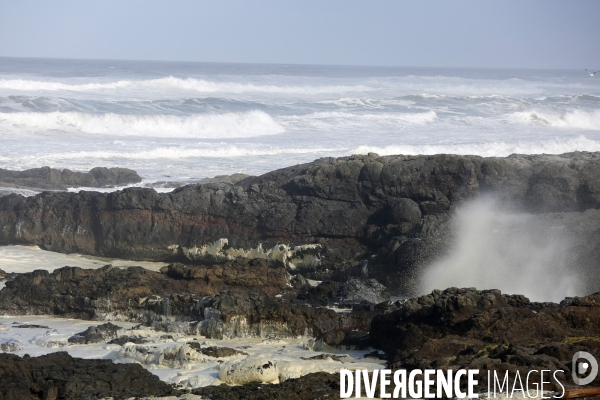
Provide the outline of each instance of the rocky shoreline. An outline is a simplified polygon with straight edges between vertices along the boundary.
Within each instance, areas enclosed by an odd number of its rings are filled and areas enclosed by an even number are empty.
[[[571,379],[569,359],[579,349],[600,357],[600,293],[556,303],[535,303],[520,295],[504,295],[498,290],[444,289],[419,297],[414,278],[434,259],[447,251],[452,239],[452,217],[457,208],[474,199],[494,195],[499,207],[529,214],[561,230],[572,239],[571,262],[587,274],[584,290],[592,294],[600,289],[596,273],[600,259],[600,153],[575,153],[553,156],[513,156],[502,158],[445,155],[407,157],[370,155],[320,160],[254,177],[236,177],[186,186],[161,195],[150,189],[133,188],[111,193],[82,192],[78,193],[45,192],[28,198],[16,194],[0,197],[0,244],[35,244],[47,250],[140,260],[169,261],[159,273],[138,267],[85,269],[74,267],[9,275],[0,293],[0,312],[10,315],[44,315],[100,321],[130,321],[159,331],[217,339],[243,337],[288,338],[301,336],[314,338],[313,348],[373,348],[381,351],[392,369],[440,368],[445,369],[470,368],[515,372],[538,368],[566,371],[562,378]],[[260,389],[260,382],[238,387],[223,386],[194,389],[194,393],[214,399],[237,398],[337,398],[336,375],[312,374]],[[136,339],[107,324],[73,337],[74,344],[91,340],[125,346]],[[42,361],[29,361],[28,368],[37,368]],[[407,300],[391,301],[391,295],[401,295]],[[6,363],[26,362],[8,357]]]
[[[0,198],[0,244],[34,244],[51,251],[128,259],[191,263],[206,265],[230,261],[236,258],[260,258],[283,263],[288,269],[311,279],[339,279],[340,275],[364,275],[378,280],[399,295],[414,295],[414,277],[422,268],[448,249],[452,236],[450,222],[453,211],[470,200],[489,195],[496,197],[499,207],[533,214],[550,225],[558,225],[574,241],[571,264],[591,269],[597,268],[600,254],[596,244],[600,239],[597,228],[600,224],[600,154],[579,152],[561,155],[513,156],[502,158],[445,155],[427,156],[356,156],[334,159],[325,159],[227,183],[222,180],[185,186],[170,193],[156,193],[153,189],[133,188],[111,193],[44,193],[30,197],[11,195]],[[594,281],[588,293],[599,283]]]
[[[91,187],[96,188],[122,186],[141,182],[142,178],[133,170],[126,168],[113,168],[97,167],[92,169],[88,172],[77,172],[66,169],[61,170],[48,167],[37,168],[20,171],[9,170],[0,168],[0,187],[7,188],[21,188],[35,190],[54,190],[56,191],[65,190],[70,187]]]
[[[109,360],[87,360],[70,357],[66,352],[57,352],[45,356],[35,357],[24,356],[20,357],[10,354],[0,353],[0,399],[7,400],[22,400],[39,399],[50,400],[63,399],[72,400],[97,399],[111,397],[118,399],[147,397],[151,395],[160,396],[178,394],[178,392],[138,364],[115,364]]]
[[[389,368],[412,370],[429,368],[452,370],[463,368],[481,370],[478,390],[485,391],[487,387],[487,371],[508,372],[512,379],[517,374],[525,375],[532,370],[564,370],[556,375],[563,383],[572,380],[571,359],[576,351],[587,351],[595,357],[600,357],[600,293],[567,300],[561,303],[535,303],[520,295],[505,295],[496,290],[484,290],[452,288],[397,303],[377,306],[388,310],[371,313],[372,322],[362,338],[366,344],[384,351]],[[72,358],[65,353],[56,353],[47,356],[32,358],[7,355],[0,357],[0,364],[20,366],[6,368],[3,373],[16,383],[15,389],[3,388],[4,399],[18,398],[19,390],[28,387],[50,394],[43,398],[75,398],[64,393],[109,394],[115,398],[164,394],[179,395],[186,392],[163,383],[136,364],[118,364],[119,379],[105,372],[112,363],[108,360],[81,360]],[[213,399],[269,399],[284,395],[299,399],[312,399],[339,398],[339,375],[319,373],[282,381],[278,384],[267,385],[259,380],[254,383],[233,387],[225,385],[193,389],[191,393]],[[69,341],[75,343],[116,343],[133,349],[135,338],[122,336],[127,333],[114,324],[107,323],[73,336]],[[187,352],[197,352],[212,357],[230,357],[244,353],[233,349],[201,346],[194,342],[188,343]],[[111,384],[112,391],[98,389],[88,377],[97,375],[107,381],[118,380]],[[77,367],[79,374],[63,376],[73,365]],[[41,374],[46,374],[45,386],[35,380]],[[529,376],[530,382],[540,382],[542,378],[535,374]],[[600,376],[591,383],[600,386]],[[359,346],[359,341],[345,345]]]

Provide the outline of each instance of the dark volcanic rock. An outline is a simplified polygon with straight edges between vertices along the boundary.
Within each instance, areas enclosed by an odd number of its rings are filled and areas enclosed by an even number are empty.
[[[147,339],[137,336],[129,336],[123,335],[109,341],[108,344],[116,344],[122,346],[126,343],[130,343],[139,344],[147,343],[148,341]]]
[[[309,357],[300,357],[301,359],[306,360],[324,360],[331,359],[335,361],[341,361],[348,356],[344,355],[342,356],[331,354],[320,354],[320,355]]]
[[[49,327],[44,325],[30,324],[20,324],[16,322],[13,322],[13,326],[12,324],[11,328],[28,329],[50,329]]]
[[[325,306],[330,304],[349,305],[360,303],[364,301],[375,304],[390,300],[390,295],[386,287],[373,279],[364,279],[351,277],[345,282],[324,281],[316,287],[304,286],[298,295],[298,299],[305,300],[311,304]]]
[[[408,300],[395,311],[377,316],[373,320],[369,338],[371,345],[385,351],[391,364],[397,368],[468,368],[486,370],[509,371],[513,376],[518,370],[522,376],[532,369],[564,370],[561,379],[571,378],[570,361],[576,351],[581,349],[600,357],[600,293],[576,299],[561,305],[550,303],[533,303],[521,295],[503,295],[497,290],[483,290],[451,288],[443,291],[435,290],[432,294]],[[479,384],[486,385],[485,373],[479,373],[484,380]]]
[[[228,357],[239,354],[247,355],[247,353],[236,350],[232,348],[226,347],[219,347],[215,346],[203,347],[197,342],[188,342],[187,344],[193,349],[203,354],[208,356],[217,358]]]
[[[138,364],[116,364],[108,360],[88,360],[70,357],[65,351],[37,357],[30,357],[26,354],[23,358],[10,354],[0,354],[0,400],[16,400],[41,399],[54,400],[58,399],[71,400],[94,399],[109,397],[116,399],[177,394],[175,390]]]
[[[331,345],[337,345],[342,344],[346,332],[357,330],[367,330],[374,314],[384,311],[364,310],[358,310],[348,313],[338,313],[326,308],[308,306],[304,304],[297,304],[273,298],[261,293],[242,291],[224,291],[210,299],[208,306],[209,312],[205,313],[206,319],[198,324],[198,330],[202,335],[214,338],[260,336],[267,337],[271,336],[292,337],[303,335],[320,337],[329,332],[342,333],[329,335],[325,342]]]
[[[223,384],[219,386],[210,386],[193,390],[193,393],[212,400],[279,400],[283,398],[291,400],[339,399],[340,391],[340,380],[339,375],[320,372],[306,375],[300,378],[296,379],[287,380],[279,384],[249,384],[241,386],[230,386]]]
[[[222,183],[235,184],[243,180],[249,178],[253,178],[250,175],[241,173],[235,173],[231,175],[218,175],[212,178],[207,178],[200,181],[199,183],[205,184],[208,183]]]
[[[159,273],[136,267],[121,269],[108,266],[96,270],[65,267],[51,273],[41,270],[23,274],[10,281],[0,292],[0,311],[12,314],[48,314],[66,317],[101,320],[121,320],[141,322],[161,330],[203,335],[214,338],[245,336],[275,336],[321,335],[332,330],[342,333],[355,330],[368,330],[372,316],[377,312],[367,308],[348,313],[337,313],[332,310],[293,303],[270,296],[288,288],[286,282],[287,274],[282,267],[270,268],[264,260],[256,260],[249,263],[255,267],[246,269],[239,259],[228,267],[221,265],[185,268],[180,265],[172,266]],[[213,271],[196,276],[198,269]],[[82,334],[95,335],[95,327]]]
[[[161,268],[160,272],[171,278],[178,280],[190,280],[205,284],[205,286],[212,287],[216,289],[228,288],[253,288],[274,295],[287,288],[288,274],[282,266],[270,265],[266,260],[258,259],[249,260],[245,259],[236,259],[236,260],[220,264],[216,264],[210,267],[188,266],[178,263],[172,264],[165,267]],[[214,293],[214,289],[212,292],[204,290],[204,293]]]
[[[161,195],[150,189],[133,188],[111,193],[43,193],[29,199],[14,194],[0,198],[0,244],[31,243],[52,251],[144,260],[166,260],[202,263],[223,263],[236,257],[263,258],[280,262],[310,278],[323,280],[368,260],[368,267],[360,270],[399,292],[409,294],[416,272],[447,249],[450,239],[448,222],[454,209],[466,201],[491,193],[498,197],[500,205],[542,216],[578,242],[572,253],[572,264],[595,270],[600,259],[600,197],[600,153],[577,153],[560,155],[512,156],[501,158],[450,155],[381,157],[373,155],[323,159],[231,183],[218,182],[189,185]],[[590,278],[587,291],[599,290],[600,282]]]
[[[91,326],[83,332],[78,333],[72,336],[68,340],[68,342],[76,344],[85,344],[94,343],[105,342],[111,339],[116,339],[123,330],[123,328],[109,322],[98,326]]]
[[[10,280],[20,274],[17,273],[8,273],[1,269],[0,270],[0,281],[9,280]]]
[[[83,269],[76,267],[66,267],[58,269],[51,273],[42,269],[17,276],[0,291],[0,309],[13,315],[30,314],[51,314],[84,319],[101,319],[112,314],[121,315],[124,319],[141,320],[154,316],[161,317],[180,316],[188,320],[192,317],[202,315],[201,299],[224,289],[246,289],[266,292],[274,295],[287,288],[287,273],[283,267],[271,267],[262,259],[243,264],[241,260],[223,265],[215,265],[211,267],[192,267],[188,269],[181,265],[168,266],[160,273],[139,267],[115,268],[109,265],[99,269]],[[185,280],[180,273],[200,270],[205,270],[196,279],[190,275]]]
[[[74,172],[67,169],[61,170],[54,169],[47,167],[38,168],[21,171],[13,171],[0,168],[0,186],[6,187],[39,189],[44,190],[64,190],[70,187],[100,187],[123,186],[129,184],[142,182],[142,178],[133,170],[125,168],[112,168],[98,167],[91,169],[88,173]]]

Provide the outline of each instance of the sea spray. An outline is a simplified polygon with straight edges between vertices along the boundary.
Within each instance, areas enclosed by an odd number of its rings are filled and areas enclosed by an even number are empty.
[[[582,275],[573,268],[569,254],[572,243],[566,235],[546,221],[539,215],[511,212],[500,208],[497,202],[489,198],[484,198],[470,203],[458,210],[454,218],[453,228],[454,232],[453,242],[448,253],[426,268],[421,278],[420,287],[422,293],[427,293],[434,289],[443,289],[449,287],[475,287],[479,289],[499,289],[508,294],[523,294],[533,301],[558,301],[570,296],[583,295]]]

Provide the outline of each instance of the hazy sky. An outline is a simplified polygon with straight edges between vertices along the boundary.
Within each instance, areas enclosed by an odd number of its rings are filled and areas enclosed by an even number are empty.
[[[118,0],[86,1],[56,0],[52,1],[0,0],[0,56],[75,58],[132,59],[274,63],[481,67],[570,68],[600,68],[600,1],[595,0],[441,1],[355,1],[351,0],[253,1]]]

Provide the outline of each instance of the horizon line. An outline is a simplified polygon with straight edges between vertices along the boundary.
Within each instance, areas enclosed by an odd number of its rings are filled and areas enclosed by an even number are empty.
[[[106,62],[110,61],[123,62],[147,62],[201,64],[226,64],[249,65],[297,66],[332,67],[348,67],[371,68],[418,68],[441,69],[479,69],[502,70],[536,70],[561,71],[559,70],[570,71],[585,70],[585,67],[573,68],[563,68],[521,67],[491,67],[469,66],[437,66],[415,65],[385,65],[363,64],[331,64],[303,63],[263,62],[222,61],[201,61],[179,60],[143,59],[111,58],[85,58],[63,57],[29,56],[10,56],[0,55],[0,59],[25,59],[48,60],[88,61],[99,61]]]

